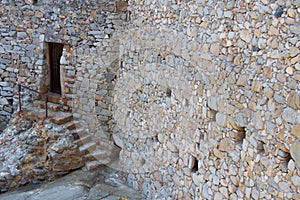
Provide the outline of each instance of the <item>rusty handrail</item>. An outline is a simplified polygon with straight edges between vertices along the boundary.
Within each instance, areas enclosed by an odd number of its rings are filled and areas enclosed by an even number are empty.
[[[19,111],[23,110],[22,109],[21,94],[22,87],[29,90],[39,94],[40,95],[45,95],[45,108],[46,112],[45,115],[45,119],[48,118],[48,95],[46,94],[41,93],[36,90],[33,89],[27,86],[20,84],[18,84],[19,102]]]

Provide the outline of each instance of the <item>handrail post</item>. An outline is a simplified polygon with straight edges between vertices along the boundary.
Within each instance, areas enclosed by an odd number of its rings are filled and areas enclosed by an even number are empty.
[[[46,95],[45,101],[46,115],[45,117],[48,118],[48,104],[47,106],[48,100],[48,95]]]
[[[19,100],[19,110],[20,112],[22,108],[21,97],[21,84],[18,84],[18,94],[19,98],[18,96]]]

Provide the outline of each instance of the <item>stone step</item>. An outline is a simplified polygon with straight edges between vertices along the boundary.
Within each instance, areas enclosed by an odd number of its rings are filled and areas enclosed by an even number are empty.
[[[33,120],[41,120],[45,119],[45,112],[41,111],[38,112],[33,110],[22,110],[22,114],[21,112],[22,117]]]
[[[93,161],[87,162],[85,164],[86,169],[90,171],[91,170],[97,169],[98,168],[102,166],[102,165],[106,165],[106,164],[110,163],[110,159],[109,158],[105,158],[107,159]]]
[[[64,110],[62,105],[49,102],[47,104],[49,110],[58,111],[62,111]],[[45,109],[46,107],[45,101],[36,100],[38,101],[34,101],[33,104],[34,107],[39,107]]]
[[[49,93],[47,94],[48,96],[48,102],[53,102],[51,103],[59,104],[61,100],[61,95],[53,93]],[[41,100],[42,100],[44,101],[46,97],[44,94],[41,98]]]
[[[111,141],[104,139],[106,140],[95,140],[97,143],[97,147],[101,149],[106,149],[111,150],[115,147],[113,146],[115,145],[111,144]]]
[[[58,115],[52,117],[51,121],[54,123],[58,125],[65,124],[72,121],[73,119],[73,114],[71,113],[67,113]]]
[[[89,135],[83,135],[85,136],[80,136],[76,141],[75,139],[75,143],[79,146],[81,146],[91,141],[91,136]]]
[[[98,160],[103,160],[101,159],[109,158],[109,152],[105,151],[107,150],[101,150],[97,149],[93,151],[84,156],[87,161]]]
[[[64,124],[64,125],[69,131],[70,129],[70,131],[75,129],[80,126],[80,125],[78,121],[70,121]]]
[[[87,132],[85,128],[81,127],[79,127],[79,128],[71,130],[70,133],[72,135],[74,139],[75,140],[77,140],[81,137],[85,137],[83,136],[87,135]]]
[[[97,145],[94,141],[90,141],[92,142],[89,142],[79,147],[79,151],[82,152],[86,153],[91,152],[95,150]]]

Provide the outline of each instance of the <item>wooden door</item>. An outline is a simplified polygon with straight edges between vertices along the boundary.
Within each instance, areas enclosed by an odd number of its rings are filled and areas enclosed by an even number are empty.
[[[49,51],[50,77],[50,91],[56,93],[61,94],[61,90],[60,73],[60,59],[62,55],[63,48],[63,44],[55,43],[48,43]]]

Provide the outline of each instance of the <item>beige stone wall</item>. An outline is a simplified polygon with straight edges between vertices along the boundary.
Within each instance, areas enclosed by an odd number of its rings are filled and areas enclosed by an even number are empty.
[[[0,67],[1,72],[0,87],[1,96],[0,99],[0,111],[1,127],[5,125],[9,120],[13,112],[17,110],[18,100],[16,83],[20,83],[28,86],[43,93],[49,92],[50,78],[47,43],[51,42],[64,44],[64,48],[63,55],[61,59],[61,75],[62,99],[66,105],[76,113],[77,117],[81,117],[83,112],[89,114],[92,112],[97,119],[95,112],[95,98],[102,80],[108,71],[107,68],[118,59],[118,39],[115,32],[122,27],[123,22],[126,18],[126,4],[117,7],[116,1],[80,1],[72,0],[63,3],[59,1],[46,1],[42,0],[34,4],[30,1],[2,1],[0,5],[1,28]],[[22,96],[23,106],[31,103],[37,95],[27,90],[22,90]],[[15,106],[13,108],[13,97]]]
[[[136,188],[141,190],[148,199],[294,199],[299,198],[300,172],[299,146],[300,100],[299,84],[300,48],[299,32],[300,22],[300,1],[230,1],[226,2],[209,0],[189,1],[146,1],[129,1],[132,23],[124,32],[121,45],[122,64],[115,88],[114,109],[114,116],[117,126],[114,136],[122,148],[121,155],[123,170],[129,173],[128,182]]]
[[[16,187],[48,181],[82,167],[88,162],[86,151],[93,151],[97,145],[106,153],[104,162],[101,157],[99,163],[108,163],[113,155],[118,154],[118,149],[113,146],[109,131],[109,126],[112,122],[112,94],[113,82],[119,63],[119,42],[118,33],[127,17],[126,3],[117,3],[113,1],[56,1],[40,0],[35,4],[30,1],[10,1],[2,0],[0,4],[0,42],[0,132],[7,122],[11,121],[6,129],[0,135],[0,193]],[[17,113],[18,97],[17,82],[43,93],[49,92],[49,63],[48,42],[63,44],[63,51],[60,61],[60,73],[62,92],[60,101],[54,103],[60,103],[68,107],[62,111],[71,113],[53,112],[59,109],[49,110],[50,118],[43,120],[43,115],[39,116],[40,107],[33,108],[33,101],[38,99],[37,95],[28,90],[22,90],[21,94],[22,100],[22,107],[34,112],[24,112],[20,115],[16,115],[10,120],[12,112]],[[55,121],[55,117],[68,121],[73,120],[69,124],[61,122],[56,125],[47,120]],[[85,166],[91,170],[101,164],[92,164]],[[86,145],[90,138],[92,144]],[[62,114],[67,114],[65,118]],[[75,118],[70,120],[70,116]]]

